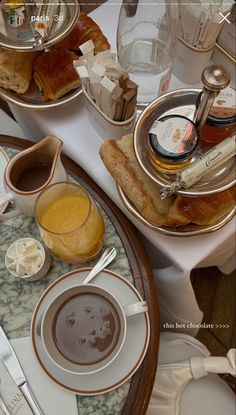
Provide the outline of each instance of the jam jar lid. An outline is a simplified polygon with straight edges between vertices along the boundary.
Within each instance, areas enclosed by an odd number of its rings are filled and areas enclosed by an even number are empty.
[[[236,122],[236,94],[234,88],[228,87],[221,91],[216,97],[214,101],[211,109],[208,116],[207,120],[207,124],[210,124],[216,127],[226,127],[231,124]],[[202,93],[200,93],[197,99],[196,105],[197,109],[200,103]]]
[[[169,115],[160,118],[154,122],[149,132],[149,143],[152,150],[156,156],[162,159],[173,163],[188,160],[192,155],[198,143],[198,134],[193,121],[181,115]]]

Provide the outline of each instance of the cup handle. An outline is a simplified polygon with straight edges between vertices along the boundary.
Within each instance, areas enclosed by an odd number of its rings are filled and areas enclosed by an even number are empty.
[[[18,208],[7,213],[1,213],[0,216],[0,221],[4,221],[12,218],[18,215],[19,215],[20,211],[19,212]],[[5,193],[0,195],[0,207],[6,203],[14,199],[14,196],[10,193]]]
[[[130,304],[124,307],[124,311],[127,318],[128,317],[138,314],[143,313],[148,311],[148,307],[146,301],[141,301],[139,302],[135,302],[137,303]]]

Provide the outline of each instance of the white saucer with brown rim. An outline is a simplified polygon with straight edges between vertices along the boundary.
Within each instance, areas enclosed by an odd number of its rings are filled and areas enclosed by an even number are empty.
[[[97,373],[82,376],[77,374],[69,373],[58,367],[50,360],[44,348],[41,336],[41,324],[43,315],[46,308],[52,299],[64,290],[69,288],[79,282],[80,284],[91,268],[82,268],[84,269],[75,270],[63,276],[50,285],[39,300],[33,315],[31,327],[31,335],[34,351],[40,365],[47,375],[58,385],[72,392],[82,395],[96,395],[104,393],[118,387],[128,380],[137,370],[141,364],[145,356],[148,347],[150,335],[150,324],[147,312],[133,316],[128,320],[127,329],[127,335],[122,349],[118,357],[107,367]],[[132,284],[119,275],[109,270],[103,270],[94,280],[94,284],[106,289],[116,296],[120,303],[125,306],[143,299]]]

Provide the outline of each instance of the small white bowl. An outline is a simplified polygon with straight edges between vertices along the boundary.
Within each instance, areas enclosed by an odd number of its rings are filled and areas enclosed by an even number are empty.
[[[51,258],[49,254],[45,251],[45,249],[41,243],[37,240],[33,238],[22,238],[17,240],[12,244],[11,244],[7,250],[5,257],[5,265],[9,273],[11,273],[13,276],[22,280],[31,282],[36,281],[40,279],[46,275],[50,267],[51,263]],[[28,242],[32,241],[36,243],[42,255],[42,260],[41,264],[38,269],[35,273],[21,275],[21,276],[17,275],[13,270],[9,268],[13,261],[9,258],[9,254],[16,244],[21,243]]]

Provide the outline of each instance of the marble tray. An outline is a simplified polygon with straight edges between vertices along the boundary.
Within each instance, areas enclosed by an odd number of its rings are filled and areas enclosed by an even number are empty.
[[[113,203],[80,167],[69,158],[64,157],[63,162],[72,181],[79,181],[92,195],[100,206],[104,217],[106,229],[105,246],[114,245],[118,252],[117,259],[110,265],[109,269],[120,274],[136,287],[142,297],[146,299],[150,311],[149,315],[151,330],[151,337],[147,354],[141,366],[132,379],[116,389],[102,395],[91,397],[84,397],[78,396],[78,408],[79,414],[108,415],[141,415],[145,414],[155,376],[155,370],[157,362],[157,358],[159,331],[157,304],[150,266],[146,256],[144,248],[133,226]],[[29,336],[30,326],[33,311],[39,298],[48,286],[62,275],[73,269],[80,268],[80,266],[67,264],[52,257],[52,267],[45,278],[35,283],[29,283],[17,280],[6,271],[4,263],[5,252],[10,244],[17,238],[32,236],[41,240],[34,218],[22,215],[0,224],[1,243],[0,248],[0,321],[9,338],[16,338]],[[4,147],[10,159],[17,150],[23,149],[33,144],[25,140],[0,135],[0,145]],[[93,266],[93,261],[82,266]]]

